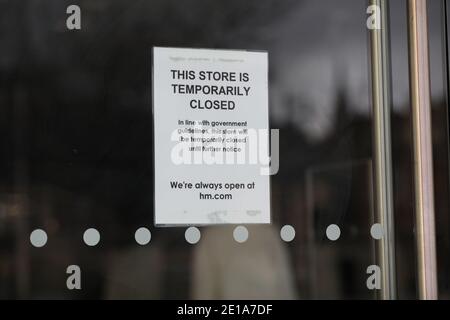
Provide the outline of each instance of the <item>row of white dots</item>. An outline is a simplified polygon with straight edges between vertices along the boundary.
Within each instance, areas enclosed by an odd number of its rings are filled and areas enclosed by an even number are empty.
[[[41,229],[36,229],[30,233],[30,241],[33,246],[39,248],[46,245],[48,238],[47,233]],[[100,241],[100,234],[98,230],[94,228],[88,228],[83,235],[83,241],[88,246],[96,246]],[[135,231],[135,241],[140,245],[147,245],[151,240],[151,231],[143,226]],[[188,243],[195,244],[199,242],[201,237],[201,231],[196,227],[188,227],[185,232],[185,238]],[[237,226],[233,232],[233,237],[236,242],[243,243],[247,241],[249,236],[248,229],[244,226]],[[283,241],[290,242],[294,240],[295,236],[295,229],[290,225],[284,225],[280,231],[280,236]],[[338,240],[341,234],[340,226],[331,223],[326,230],[326,235],[329,240],[334,241]],[[372,226],[370,232],[372,237],[377,240],[383,239],[383,229],[381,224],[377,223]]]

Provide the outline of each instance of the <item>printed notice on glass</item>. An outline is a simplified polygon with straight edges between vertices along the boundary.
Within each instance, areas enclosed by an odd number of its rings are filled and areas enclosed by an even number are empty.
[[[154,204],[155,226],[270,223],[270,183],[271,165],[269,141],[273,141],[270,137],[268,113],[268,52],[252,51],[153,47],[153,92],[154,158]]]

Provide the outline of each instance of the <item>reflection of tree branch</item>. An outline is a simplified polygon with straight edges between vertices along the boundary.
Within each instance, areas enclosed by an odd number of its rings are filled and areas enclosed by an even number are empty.
[[[170,3],[167,9],[173,17],[183,25],[190,26],[197,30],[197,34],[205,36],[211,35],[224,36],[244,30],[253,30],[265,26],[269,23],[277,20],[299,3],[300,1],[287,0],[283,1],[275,0],[248,0],[250,1],[234,0],[200,1],[183,1],[183,6],[179,1],[173,0],[165,3]],[[190,11],[190,15],[185,13]]]
[[[127,34],[130,29],[141,32],[134,34],[138,37],[145,35],[145,40],[162,41],[188,41],[195,42],[202,40],[218,41],[216,39],[223,38],[242,30],[253,30],[281,18],[285,14],[301,3],[301,0],[249,0],[245,1],[239,0],[188,0],[184,1],[176,0],[163,0],[143,1],[130,5],[127,1],[119,0],[110,0],[102,3],[102,14],[108,16],[109,23],[104,24],[100,32],[115,31],[115,36]]]
[[[127,52],[134,50],[147,50],[149,45],[156,44],[160,45],[225,47],[240,46],[247,41],[254,39],[264,39],[265,35],[260,29],[279,19],[303,2],[302,0],[185,0],[137,0],[132,2],[124,0],[80,0],[79,4],[82,9],[82,32],[65,33],[65,24],[66,14],[64,4],[56,0],[37,4],[32,0],[25,0],[8,4],[0,13],[0,17],[5,23],[0,32],[0,38],[7,47],[2,55],[11,58],[8,67],[20,63],[17,58],[20,54],[28,56],[24,59],[32,65],[32,61],[38,62],[42,68],[43,64],[56,69],[66,64],[68,60],[77,61],[81,54],[81,61],[98,66],[116,49],[127,48]],[[30,6],[36,11],[32,18],[28,12]],[[22,30],[28,34],[17,37],[17,30]],[[26,14],[27,20],[16,18]],[[51,58],[48,52],[53,52]],[[22,50],[24,46],[29,50]],[[60,37],[63,30],[64,36]]]

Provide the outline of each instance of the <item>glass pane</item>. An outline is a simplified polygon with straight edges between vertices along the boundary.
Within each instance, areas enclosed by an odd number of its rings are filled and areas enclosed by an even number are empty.
[[[272,298],[277,299],[369,299],[379,297],[379,291],[367,288],[368,267],[379,263],[377,243],[370,231],[374,222],[372,129],[367,18],[367,2],[359,0],[250,0],[184,1],[168,0],[134,1],[116,0],[78,1],[81,12],[81,29],[69,30],[66,26],[68,1],[0,1],[0,151],[0,298],[129,299],[185,299],[189,298],[228,299]],[[280,129],[279,172],[271,178],[272,225],[246,225],[249,239],[241,244],[234,239],[235,226],[198,227],[202,236],[197,244],[186,242],[185,227],[157,228],[153,226],[152,81],[151,50],[152,46],[262,50],[269,52],[269,107],[271,128]],[[398,291],[401,298],[415,298],[415,285],[411,152],[407,58],[406,1],[391,1],[393,102],[392,120]],[[447,132],[441,113],[445,111],[441,61],[436,61],[442,44],[438,38],[442,31],[438,24],[439,9],[433,2],[430,6],[431,38],[434,118],[437,124],[435,159],[437,205],[439,233],[440,281],[446,281],[448,260],[443,253],[448,249],[448,181]],[[81,291],[73,288],[74,265],[81,269]],[[448,294],[448,286],[441,285],[442,294]]]

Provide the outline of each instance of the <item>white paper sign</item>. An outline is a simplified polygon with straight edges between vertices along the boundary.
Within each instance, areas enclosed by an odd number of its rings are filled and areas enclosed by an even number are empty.
[[[263,174],[262,166],[267,168],[269,155],[268,108],[268,56],[266,52],[256,52],[229,50],[190,49],[154,47],[153,52],[153,100],[154,134],[154,211],[156,225],[189,225],[270,223],[270,176]]]

